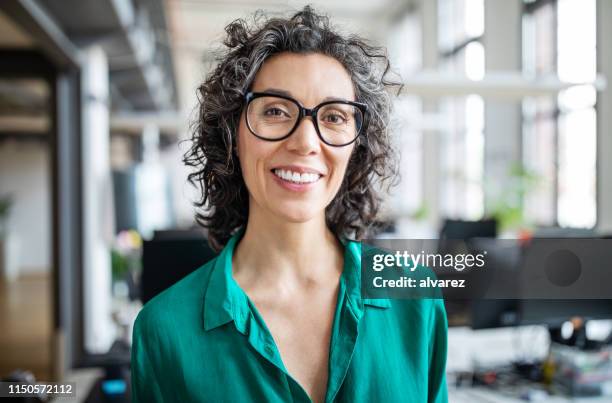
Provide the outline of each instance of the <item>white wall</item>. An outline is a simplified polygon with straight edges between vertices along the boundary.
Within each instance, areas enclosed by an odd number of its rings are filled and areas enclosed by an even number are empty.
[[[19,245],[17,258],[20,274],[42,272],[50,272],[51,264],[51,199],[49,145],[39,141],[1,141],[0,146],[0,195],[13,194],[13,204],[10,215],[8,227],[12,237]]]

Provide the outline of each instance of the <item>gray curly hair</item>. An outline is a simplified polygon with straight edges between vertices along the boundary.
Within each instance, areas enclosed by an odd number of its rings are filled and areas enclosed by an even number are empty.
[[[258,71],[267,58],[283,52],[306,53],[318,53],[333,57],[345,67],[352,80],[357,101],[368,104],[368,117],[350,158],[342,185],[325,212],[327,225],[336,236],[359,240],[371,235],[380,228],[376,218],[381,202],[379,191],[396,183],[397,175],[397,156],[389,141],[388,128],[391,103],[388,88],[397,87],[399,92],[400,84],[387,79],[391,67],[384,48],[368,44],[365,40],[353,35],[345,37],[332,29],[328,17],[317,13],[307,6],[289,18],[265,18],[258,13],[251,25],[241,18],[226,26],[225,50],[216,59],[217,65],[198,88],[198,115],[194,123],[190,146],[184,156],[184,163],[195,169],[188,176],[189,181],[199,189],[199,198],[196,202],[196,221],[208,231],[209,244],[216,250],[220,250],[235,231],[246,225],[249,211],[247,190],[236,154],[236,137],[245,97]]]

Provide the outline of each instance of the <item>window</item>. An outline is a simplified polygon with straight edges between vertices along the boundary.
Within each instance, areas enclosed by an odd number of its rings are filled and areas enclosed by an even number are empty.
[[[484,100],[478,94],[458,97],[442,98],[440,104],[440,112],[446,121],[441,134],[440,157],[441,161],[440,208],[443,216],[464,219],[478,219],[483,216],[484,210],[483,176],[484,156]],[[485,52],[481,39],[484,32],[484,0],[439,0],[439,20],[438,45],[441,57],[440,64],[442,72],[462,75],[472,80],[480,80],[484,77],[485,67]]]
[[[400,174],[401,180],[396,187],[392,188],[392,194],[385,207],[392,218],[404,218],[414,216],[419,210],[423,204],[423,137],[421,115],[422,105],[421,98],[414,95],[404,94],[399,97],[391,97],[394,101],[391,132],[400,157]],[[407,77],[420,69],[422,61],[421,56],[420,28],[418,16],[413,14],[408,14],[395,25],[389,36],[388,47],[393,69],[402,77]]]
[[[525,212],[528,219],[539,225],[557,225],[571,227],[594,227],[596,219],[596,90],[592,84],[573,86],[559,93],[558,97],[550,98],[526,99],[523,103],[523,145],[524,165],[538,175],[538,187],[527,195],[525,202]],[[561,81],[576,83],[592,83],[596,75],[596,27],[595,0],[537,0],[525,4],[523,19],[523,71],[527,74],[557,74]]]

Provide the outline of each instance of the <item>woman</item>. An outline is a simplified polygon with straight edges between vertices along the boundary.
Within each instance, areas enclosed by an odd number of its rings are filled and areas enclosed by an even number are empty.
[[[386,75],[389,65],[383,51],[354,37],[345,38],[331,29],[327,20],[307,7],[289,19],[270,19],[252,28],[240,19],[227,27],[226,52],[199,90],[200,109],[192,147],[184,160],[197,170],[189,178],[203,190],[197,220],[209,230],[209,243],[221,251],[220,255],[149,302],[138,316],[133,333],[132,376],[134,402],[178,401],[237,402],[250,401],[445,402],[446,318],[441,300],[362,300],[360,290],[360,244],[350,239],[361,239],[371,230],[379,205],[376,182],[392,179],[395,168],[387,132],[389,110]]]

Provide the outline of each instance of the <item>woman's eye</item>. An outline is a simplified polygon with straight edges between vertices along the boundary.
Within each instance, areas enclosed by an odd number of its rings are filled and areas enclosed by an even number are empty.
[[[280,117],[289,115],[283,110],[278,108],[269,108],[264,111],[264,115],[267,116]]]
[[[343,116],[339,114],[335,113],[331,113],[324,116],[324,121],[328,123],[337,124],[342,124],[346,122],[346,118]]]

